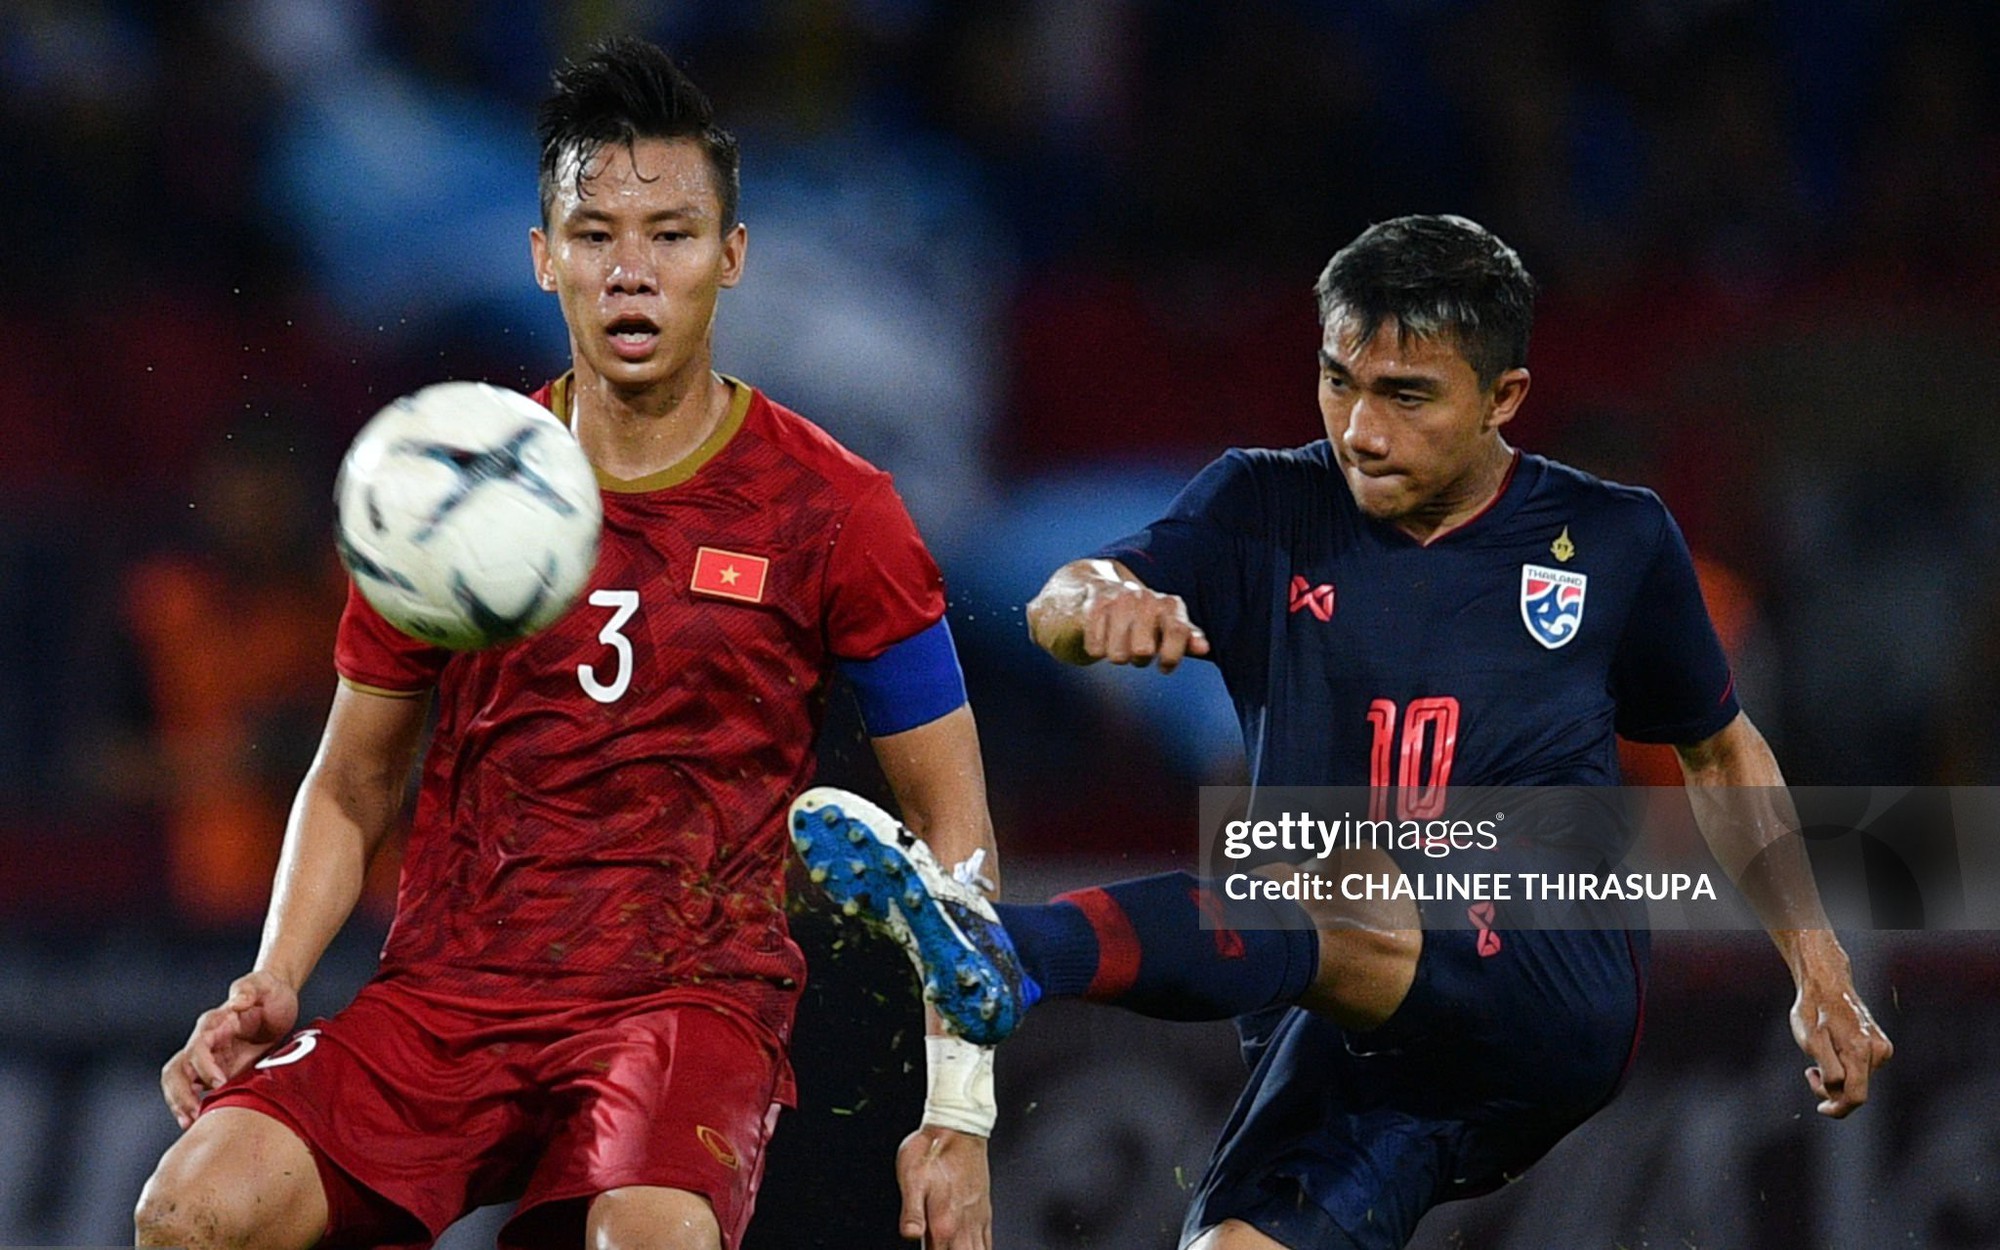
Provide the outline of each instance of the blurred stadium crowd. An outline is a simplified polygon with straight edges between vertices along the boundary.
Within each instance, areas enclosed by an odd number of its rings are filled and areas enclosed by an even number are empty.
[[[533,386],[566,359],[557,310],[530,283],[525,234],[535,215],[531,111],[554,61],[596,35],[633,29],[674,48],[743,140],[749,274],[722,309],[717,360],[892,470],[940,557],[986,743],[1003,845],[1016,855],[1186,851],[1198,783],[1234,779],[1234,725],[1213,674],[1064,673],[1026,646],[1019,608],[1053,566],[1155,514],[1189,472],[1224,446],[1315,438],[1312,281],[1327,254],[1368,222],[1405,211],[1461,211],[1509,238],[1545,285],[1518,445],[1660,490],[1685,525],[1749,705],[1797,783],[2000,783],[2000,123],[2000,10],[1976,0],[1605,0],[714,0],[7,0],[0,8],[0,232],[9,241],[0,330],[0,917],[40,923],[115,915],[202,927],[255,923],[286,807],[331,693],[330,642],[342,590],[327,534],[332,468],[350,433],[388,397],[447,376]],[[826,750],[834,771],[866,765],[851,715],[836,708]],[[1635,756],[1636,777],[1678,780]]]

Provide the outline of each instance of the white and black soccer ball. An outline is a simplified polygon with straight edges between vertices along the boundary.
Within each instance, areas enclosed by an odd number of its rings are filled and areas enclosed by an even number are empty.
[[[396,400],[376,414],[358,434],[343,461],[336,487],[336,542],[342,562],[369,603],[396,628],[433,645],[467,651],[521,638],[554,623],[584,588],[595,567],[602,529],[602,503],[592,466],[571,433],[545,409],[523,395],[481,383],[446,381]]]

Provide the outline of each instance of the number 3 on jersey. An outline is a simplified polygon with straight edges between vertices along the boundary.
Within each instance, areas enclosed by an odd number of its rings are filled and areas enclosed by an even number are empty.
[[[592,592],[587,599],[591,606],[612,608],[614,612],[598,634],[598,641],[614,650],[616,664],[608,681],[599,680],[596,665],[587,663],[578,665],[577,674],[581,687],[588,696],[597,702],[607,704],[617,701],[628,689],[633,672],[634,654],[631,641],[621,630],[639,609],[640,600],[639,591],[624,589],[600,589]]]

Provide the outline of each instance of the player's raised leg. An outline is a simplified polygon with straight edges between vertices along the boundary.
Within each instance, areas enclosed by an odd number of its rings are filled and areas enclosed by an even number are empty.
[[[994,905],[941,870],[919,841],[873,804],[841,791],[820,787],[801,796],[792,809],[793,839],[812,876],[846,912],[870,916],[907,948],[930,998],[955,1032],[986,1044],[1006,1037],[1027,1007],[1044,997],[1078,997],[1173,1021],[1224,1019],[1294,1002],[1321,1012],[1348,1028],[1371,1029],[1392,1015],[1413,981],[1422,941],[1418,910],[1407,901],[1316,905],[1312,910],[1281,899],[1233,907],[1225,928],[1220,898],[1187,872],[1164,874],[1066,893],[1045,905]],[[1375,871],[1394,869],[1385,855]]]
[[[1073,997],[1125,1008],[1153,1018],[1180,1020],[1227,1019],[1282,1005],[1302,1005],[1357,1031],[1383,1024],[1401,1003],[1413,980],[1422,945],[1421,914],[1408,900],[1331,901],[1302,904],[1279,898],[1224,903],[1212,884],[1181,871],[1069,891],[1042,905],[1001,904],[997,910],[1027,979],[1042,997]],[[1395,866],[1386,855],[1370,852],[1366,867],[1344,860],[1322,870],[1337,878],[1351,871],[1394,874]]]
[[[276,1119],[246,1108],[219,1107],[202,1116],[165,1154],[142,1191],[134,1217],[137,1246],[173,1246],[199,1250],[303,1250],[317,1243],[328,1230],[328,1203],[312,1153],[303,1140]]]

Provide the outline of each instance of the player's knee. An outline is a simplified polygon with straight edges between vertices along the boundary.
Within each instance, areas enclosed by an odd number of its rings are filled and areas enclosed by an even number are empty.
[[[1419,919],[1408,927],[1370,927],[1321,929],[1321,957],[1343,965],[1389,966],[1407,964],[1413,966],[1421,952],[1422,932]]]
[[[196,1235],[192,1209],[157,1170],[144,1186],[134,1213],[135,1245],[142,1247],[183,1245],[194,1246],[206,1244],[207,1238]]]
[[[134,1213],[135,1241],[138,1246],[175,1246],[198,1250],[305,1250],[319,1240],[326,1228],[326,1206],[310,1151],[289,1130],[251,1112],[221,1112],[205,1117],[168,1150],[143,1188]]]
[[[1424,939],[1419,927],[1321,928],[1319,972],[1301,1005],[1327,1016],[1346,1029],[1368,1030],[1384,1024],[1401,1005],[1414,981]]]
[[[601,1193],[589,1206],[587,1250],[720,1250],[723,1241],[719,1224],[708,1199],[689,1191],[658,1187],[630,1187]]]
[[[134,1215],[136,1246],[186,1247],[190,1250],[219,1250],[249,1245],[254,1232],[239,1203],[186,1168],[172,1166],[171,1158],[164,1160],[143,1188]]]
[[[1187,1250],[1283,1250],[1281,1244],[1243,1221],[1230,1219],[1207,1229],[1189,1246]]]

